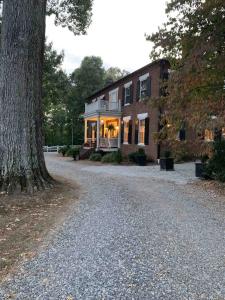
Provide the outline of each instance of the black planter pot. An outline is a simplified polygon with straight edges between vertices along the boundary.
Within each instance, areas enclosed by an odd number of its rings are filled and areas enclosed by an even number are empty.
[[[174,169],[174,159],[172,158],[160,158],[160,170],[171,171],[175,170]]]
[[[195,165],[195,176],[199,178],[205,178],[204,171],[205,164],[201,162],[196,162]]]
[[[146,166],[146,156],[136,156],[135,160],[138,165],[141,166]]]

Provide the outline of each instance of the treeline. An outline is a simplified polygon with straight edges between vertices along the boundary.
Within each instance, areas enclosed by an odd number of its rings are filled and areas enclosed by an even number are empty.
[[[119,79],[129,73],[116,67],[112,67],[108,69],[104,69],[102,58],[94,56],[86,57],[82,60],[80,67],[76,69],[69,75],[64,72],[62,68],[64,53],[57,53],[53,48],[52,44],[47,44],[45,50],[44,78],[43,83],[44,122],[44,129],[45,145],[56,145],[79,144],[83,144],[83,121],[81,115],[84,111],[84,104],[88,96],[107,85]]]

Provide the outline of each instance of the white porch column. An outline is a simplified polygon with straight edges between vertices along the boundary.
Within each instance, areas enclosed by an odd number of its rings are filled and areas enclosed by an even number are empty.
[[[100,116],[98,116],[97,121],[97,144],[96,142],[97,146],[97,149],[101,148],[100,147]]]
[[[119,126],[118,139],[118,147],[120,150],[121,146],[121,118],[119,118]]]
[[[84,134],[84,142],[87,143],[87,119],[85,119],[85,123]]]

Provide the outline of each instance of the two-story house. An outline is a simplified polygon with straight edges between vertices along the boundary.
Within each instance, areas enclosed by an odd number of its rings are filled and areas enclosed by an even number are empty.
[[[84,133],[85,147],[90,148],[100,149],[104,151],[114,151],[120,148],[125,156],[141,147],[144,149],[148,157],[155,160],[159,157],[160,148],[158,144],[154,142],[153,133],[159,131],[159,112],[157,108],[152,108],[149,104],[152,98],[156,98],[160,96],[160,80],[168,76],[169,62],[166,60],[157,60],[115,82],[92,95],[88,98],[85,107],[84,119],[85,127]],[[149,102],[144,100],[149,98]]]

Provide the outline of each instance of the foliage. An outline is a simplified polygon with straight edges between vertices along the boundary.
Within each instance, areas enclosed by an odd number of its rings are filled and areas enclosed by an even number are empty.
[[[214,152],[213,156],[209,159],[206,168],[206,173],[208,176],[213,178],[222,182],[225,182],[225,142],[224,140],[222,141],[218,141],[214,143]]]
[[[105,71],[105,84],[106,86],[109,85],[114,82],[124,77],[129,74],[129,72],[125,70],[122,70],[117,67],[111,67]]]
[[[46,44],[45,49],[44,69],[43,76],[43,98],[44,120],[44,128],[45,144],[50,145],[61,145],[71,143],[70,134],[71,121],[69,120],[66,104],[69,94],[71,87],[69,80],[67,76],[63,71],[61,66],[63,61],[64,55],[63,53],[58,54],[53,48],[51,42],[50,44]]]
[[[91,21],[92,11],[92,6],[93,0],[81,0],[83,1],[77,0],[47,0],[47,15],[55,15],[55,25],[61,25],[62,27],[66,27],[76,35],[85,34],[87,27],[89,27]]]
[[[101,161],[102,157],[103,156],[99,153],[92,153],[90,157],[90,160],[93,161]]]
[[[168,158],[172,157],[171,151],[167,150],[165,150],[162,156],[164,158]]]
[[[71,147],[67,150],[66,155],[70,157],[74,157],[73,158],[75,161],[78,155],[79,157],[80,151],[80,147],[78,146],[76,147]]]
[[[120,164],[122,161],[122,155],[120,150],[116,151],[118,152],[112,152],[107,154],[102,157],[101,162],[104,163],[113,163]]]
[[[70,146],[66,145],[68,146],[64,146],[59,149],[58,153],[61,153],[64,157],[66,155],[70,148]]]
[[[137,163],[139,158],[145,158],[143,159],[147,160],[147,157],[144,150],[145,149],[139,148],[138,151],[134,152],[128,154],[128,158],[130,162],[132,162]]]
[[[115,129],[115,128],[113,124],[109,124],[107,127],[108,130],[110,131],[114,131]]]
[[[170,74],[168,82],[161,82],[166,91],[159,102],[166,112],[163,117],[174,126],[168,127],[162,127],[172,135],[180,128],[182,122],[185,122],[188,126],[198,130],[204,129],[206,124],[214,127],[225,123],[225,91],[224,87],[225,69],[225,13],[224,0],[170,0],[166,8],[167,18],[167,22],[155,33],[146,38],[154,43],[151,57],[154,59],[163,57],[169,59],[173,71]],[[212,121],[212,116],[217,116],[216,121]]]

